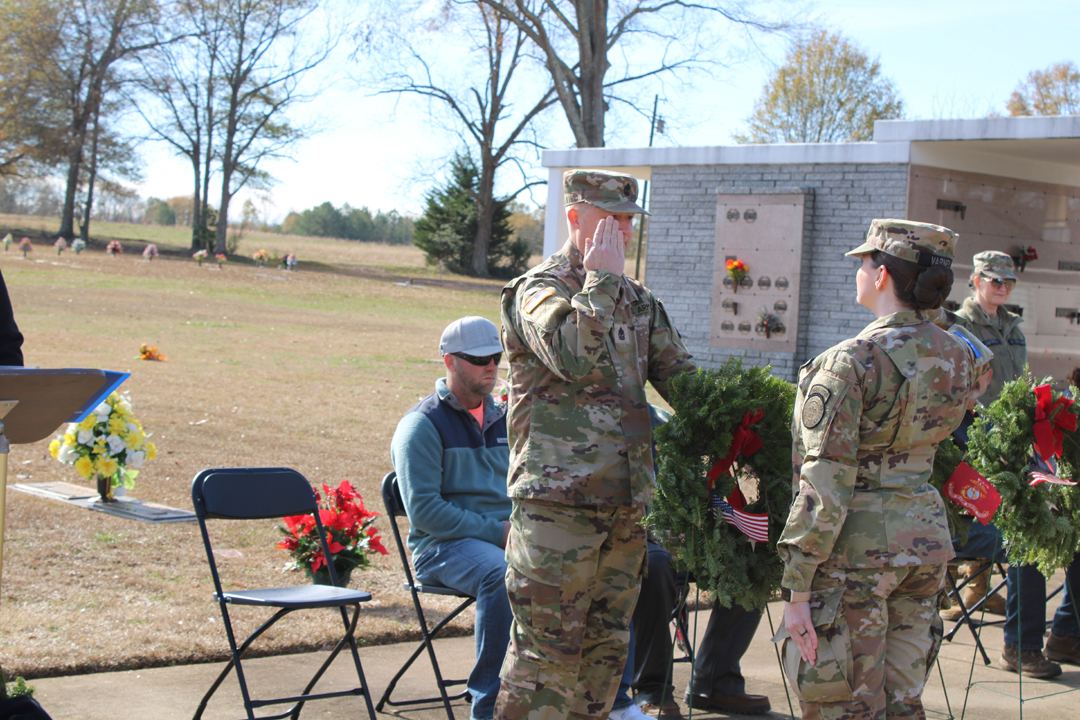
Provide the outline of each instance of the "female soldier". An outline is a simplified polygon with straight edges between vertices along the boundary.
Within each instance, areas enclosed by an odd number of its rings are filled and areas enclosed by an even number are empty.
[[[855,338],[833,347],[801,369],[793,421],[796,497],[777,547],[784,564],[785,627],[776,638],[787,637],[784,665],[801,701],[804,718],[922,717],[921,692],[941,639],[942,623],[937,611],[946,562],[953,556],[942,498],[929,482],[937,444],[959,426],[975,384],[974,357],[970,344],[933,324],[926,310],[938,308],[949,294],[953,279],[951,265],[957,234],[940,226],[901,220],[873,220],[865,243],[846,254],[863,260],[856,274],[857,301],[878,317]]]
[[[989,388],[980,401],[985,406],[997,399],[1004,384],[1019,377],[1027,364],[1027,350],[1025,337],[1019,326],[1022,321],[1020,316],[1007,310],[1003,306],[1008,300],[1017,281],[1012,258],[1002,251],[983,251],[974,256],[974,269],[970,279],[973,295],[967,298],[955,315],[958,321],[977,336],[994,353],[990,366],[993,372]]]
[[[1007,577],[1006,602],[1001,602],[999,595],[991,595],[984,604],[987,611],[1005,615],[1003,652],[999,662],[1007,670],[1033,678],[1048,679],[1061,675],[1062,669],[1054,660],[1076,663],[1080,660],[1080,640],[1076,636],[1078,628],[1075,619],[1070,614],[1072,592],[1068,592],[1055,619],[1054,628],[1044,647],[1046,607],[1046,579],[1034,566],[1010,564]],[[1004,384],[1020,377],[1027,364],[1026,338],[1020,329],[1021,317],[1004,308],[1017,281],[1012,258],[1001,251],[983,251],[974,256],[974,268],[970,280],[974,295],[967,298],[955,315],[955,319],[979,338],[994,353],[989,365],[993,373],[987,392],[979,400],[984,406],[998,399]],[[967,557],[1002,558],[1004,554],[999,533],[993,523],[985,527],[972,519],[967,544],[955,549]],[[981,572],[966,584],[960,595],[968,608],[986,595],[989,572]],[[986,563],[977,561],[961,566],[961,573],[970,574]],[[1080,568],[1080,554],[1073,564]]]

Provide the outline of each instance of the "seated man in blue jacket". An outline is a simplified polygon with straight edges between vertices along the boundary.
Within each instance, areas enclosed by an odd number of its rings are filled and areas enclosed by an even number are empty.
[[[506,487],[509,459],[504,405],[496,405],[490,393],[495,385],[502,349],[495,325],[482,317],[465,317],[448,325],[439,342],[447,376],[436,381],[435,392],[420,401],[399,422],[392,441],[391,454],[411,527],[408,540],[417,581],[438,583],[476,597],[475,644],[477,661],[466,684],[472,697],[471,719],[491,720],[500,684],[499,672],[507,650],[512,617],[504,580],[507,565],[504,556],[512,505]]]

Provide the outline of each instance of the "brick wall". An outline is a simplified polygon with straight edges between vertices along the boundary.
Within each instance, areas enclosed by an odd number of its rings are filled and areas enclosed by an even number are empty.
[[[650,221],[646,284],[661,298],[694,356],[706,367],[717,367],[734,355],[753,365],[771,364],[779,377],[794,381],[800,364],[842,340],[855,336],[874,316],[855,302],[854,274],[858,263],[842,254],[862,242],[871,220],[877,217],[905,217],[908,175],[907,164],[817,164],[791,165],[654,166],[650,186]],[[783,353],[727,349],[710,345],[712,276],[715,241],[717,192],[740,192],[752,193],[805,192],[806,208],[797,351]]]

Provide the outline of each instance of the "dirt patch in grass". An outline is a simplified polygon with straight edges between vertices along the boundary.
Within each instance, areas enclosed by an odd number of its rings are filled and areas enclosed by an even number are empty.
[[[0,254],[0,263],[23,335],[26,365],[44,367],[96,367],[133,373],[122,390],[130,394],[135,412],[159,448],[159,457],[142,469],[133,496],[181,508],[190,507],[190,480],[204,467],[288,465],[318,484],[352,480],[371,507],[381,510],[379,482],[390,466],[388,447],[396,422],[443,374],[436,347],[442,328],[457,316],[480,315],[498,322],[497,281],[451,280],[439,287],[421,283],[400,285],[350,257],[336,273],[331,270],[343,246],[308,241],[294,250],[321,263],[324,271],[288,273],[244,263],[198,264],[179,253],[148,262],[132,251],[114,259],[97,250],[62,254],[40,245],[27,260],[13,249]],[[224,659],[225,641],[197,528],[194,524],[151,525],[120,519],[9,490],[0,605],[0,662],[9,673],[33,677]],[[369,590],[375,597],[363,614],[358,635],[373,644],[419,636],[396,556],[377,557],[373,569],[353,575],[352,586]],[[269,523],[222,524],[217,546],[239,551],[225,566],[234,586],[270,586],[302,580],[282,573],[285,553],[272,548],[280,533]],[[75,471],[48,456],[47,441],[11,447],[8,482],[82,481]],[[297,619],[277,628],[259,650],[269,653],[320,647],[330,640],[335,625],[331,618]],[[137,360],[140,343],[155,345],[170,359],[166,363]],[[472,616],[455,621],[460,632],[471,631]],[[390,546],[386,520],[377,523]]]

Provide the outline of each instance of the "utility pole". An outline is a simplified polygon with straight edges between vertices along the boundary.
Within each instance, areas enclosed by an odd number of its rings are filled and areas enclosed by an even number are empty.
[[[640,271],[642,251],[643,233],[644,225],[646,221],[646,216],[642,215],[639,221],[637,247],[635,269],[635,277],[639,282],[643,282],[640,276]],[[650,127],[650,133],[648,147],[652,147],[654,138],[654,134],[657,129],[662,133],[664,129],[662,118],[658,126],[657,116],[658,94],[654,96],[654,103]],[[643,208],[648,192],[649,180],[644,181],[641,201]]]

